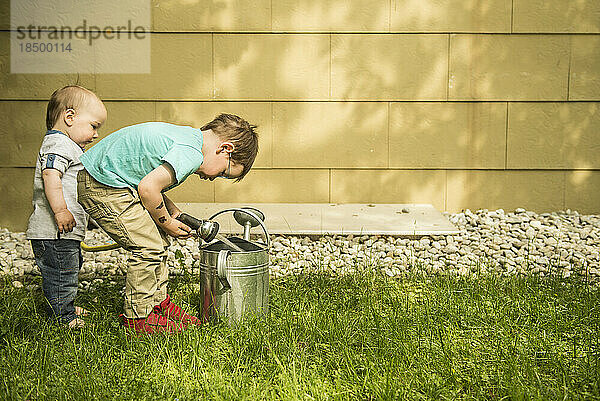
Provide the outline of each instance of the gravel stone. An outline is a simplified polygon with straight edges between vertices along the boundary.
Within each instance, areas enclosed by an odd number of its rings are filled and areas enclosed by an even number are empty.
[[[392,277],[421,274],[478,275],[486,272],[503,275],[558,274],[564,278],[574,275],[585,276],[600,283],[600,215],[583,215],[571,210],[539,214],[518,207],[514,212],[500,209],[491,211],[485,209],[443,214],[461,231],[457,234],[406,238],[374,235],[329,235],[316,237],[273,235],[270,252],[270,270],[273,277],[324,269],[340,275],[360,269],[380,268],[382,274]],[[39,274],[30,245],[23,233],[16,233],[0,228],[0,275],[10,276],[13,285],[23,287],[23,276]],[[83,290],[89,290],[104,280],[112,280],[114,276],[125,275],[129,253],[122,249],[93,253],[85,251],[79,286]],[[200,253],[198,240],[173,240],[167,254],[167,264],[172,275],[198,272]],[[111,240],[98,229],[87,232],[86,243],[92,245],[107,243]]]

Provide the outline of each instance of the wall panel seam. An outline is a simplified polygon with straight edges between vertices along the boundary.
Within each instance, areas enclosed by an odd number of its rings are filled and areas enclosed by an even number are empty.
[[[567,209],[566,208],[566,192],[567,188],[566,187],[567,175],[567,171],[563,171],[563,183],[562,200],[563,210]]]
[[[329,181],[328,190],[329,191],[328,196],[328,202],[331,203],[332,201],[332,169],[328,169],[328,177]]]
[[[507,164],[508,156],[508,140],[509,120],[509,102],[506,102],[506,108],[505,129],[505,153],[504,168],[508,170],[508,162]]]
[[[330,33],[329,38],[329,95],[328,97],[330,101],[332,98],[332,36]]]
[[[393,0],[389,0],[388,20],[388,32],[391,32],[391,24],[392,6]]]
[[[395,31],[391,30],[371,31],[353,31],[309,30],[299,30],[295,31],[291,30],[247,31],[229,31],[225,30],[221,31],[211,30],[183,31],[159,31],[151,30],[147,32],[152,35],[204,35],[211,34],[234,35],[288,35],[335,34],[368,35],[380,35],[384,34],[391,35],[429,35],[452,34],[485,35],[508,35],[512,36],[527,35],[543,36],[546,35],[560,35],[579,36],[600,35],[599,31],[582,32],[562,31],[549,31],[545,32],[535,31],[524,31],[514,32],[504,31],[493,32],[460,30],[447,30],[433,31],[429,30],[409,31]],[[0,29],[0,33],[8,33],[15,32],[15,30],[5,29]]]
[[[511,0],[511,16],[510,25],[511,23],[510,31],[511,35],[514,31],[514,0]]]
[[[445,90],[446,94],[446,99],[444,100],[448,101],[449,97],[450,77],[450,72],[451,52],[451,36],[449,33],[448,36],[447,57],[447,67],[446,86]]]
[[[299,171],[326,170],[330,171],[349,170],[376,171],[437,171],[441,170],[450,171],[478,171],[501,172],[563,172],[567,173],[572,172],[600,172],[600,168],[542,168],[538,167],[534,168],[513,168],[507,169],[499,168],[479,167],[475,168],[469,167],[450,167],[446,166],[430,167],[393,167],[389,168],[381,167],[367,167],[361,166],[357,167],[349,166],[339,166],[333,167],[329,166],[307,167],[309,166],[295,167],[266,167],[256,166],[251,169],[264,171],[273,170],[294,170]],[[35,166],[11,165],[0,165],[0,168],[23,169],[35,169]]]
[[[447,100],[439,99],[435,100],[429,99],[350,99],[346,100],[340,99],[242,99],[188,99],[166,98],[162,99],[116,98],[103,97],[102,102],[127,103],[131,102],[148,103],[252,103],[352,103],[454,103],[458,104],[463,103],[564,103],[600,103],[600,95],[598,99],[566,100],[551,100],[547,99],[539,100],[518,100],[496,99],[457,99]],[[0,98],[0,103],[5,102],[42,102],[47,103],[47,98]]]
[[[273,0],[271,0],[270,3],[270,29],[272,32],[273,28]]]
[[[448,170],[445,170],[444,173],[445,173],[444,192],[444,211],[447,211],[448,209]]]
[[[569,62],[568,66],[567,87],[567,93],[566,100],[569,101],[570,97],[570,88],[571,68],[572,61],[573,47],[573,41],[571,36],[569,39]]]
[[[390,146],[391,136],[390,126],[391,124],[391,102],[388,102],[387,107],[387,168],[390,168],[391,162]]]
[[[304,31],[284,31],[220,31],[209,30],[205,31],[150,31],[149,34],[166,35],[205,35],[209,34],[230,35],[313,35],[317,34],[324,35],[332,34],[365,35],[436,35],[453,34],[476,35],[494,35],[517,36],[526,35],[543,36],[550,35],[581,36],[600,35],[600,32],[580,32],[558,31],[538,32],[540,31],[528,31],[512,32],[504,31],[494,32],[450,30],[440,31],[339,31],[324,30]],[[0,30],[0,32],[12,32],[9,30]]]
[[[274,166],[274,159],[275,139],[275,121],[274,106],[273,102],[270,102],[271,120],[271,157],[270,164],[272,169]]]
[[[215,51],[214,38],[214,34],[212,34],[211,37],[211,66],[212,88],[212,99],[216,98],[216,93],[215,62]]]
[[[453,167],[447,166],[408,167],[392,167],[388,168],[384,167],[352,166],[302,166],[294,167],[288,166],[272,167],[266,167],[256,166],[251,168],[254,170],[295,170],[299,171],[304,170],[308,171],[317,170],[329,170],[333,171],[346,170],[381,171],[427,171],[434,170],[463,171],[479,171],[502,172],[524,172],[528,171],[549,172],[558,172],[562,171],[571,172],[593,172],[600,171],[600,168],[543,168],[539,167],[529,168],[508,168],[510,169],[487,167],[477,167],[457,166]],[[21,166],[0,166],[8,168],[29,168]]]

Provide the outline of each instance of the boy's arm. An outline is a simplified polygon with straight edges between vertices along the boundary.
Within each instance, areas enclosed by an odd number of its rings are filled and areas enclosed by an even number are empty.
[[[174,237],[181,238],[186,238],[190,236],[191,228],[183,223],[173,218],[169,211],[168,207],[174,207],[174,203],[164,196],[161,191],[176,182],[174,173],[171,167],[166,164],[162,164],[150,172],[142,179],[138,185],[138,191],[142,205],[146,208],[153,219],[166,233]]]
[[[164,194],[163,195],[162,193],[165,204],[166,209],[167,208],[169,214],[174,218],[181,214],[181,210]]]
[[[54,214],[54,218],[58,228],[59,233],[64,233],[71,232],[76,225],[76,222],[71,212],[67,208],[63,193],[61,179],[62,175],[58,170],[51,168],[47,168],[42,171],[42,175],[44,186],[44,191],[47,199]]]

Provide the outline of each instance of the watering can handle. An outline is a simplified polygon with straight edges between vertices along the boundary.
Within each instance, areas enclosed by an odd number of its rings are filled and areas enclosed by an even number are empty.
[[[230,209],[225,209],[216,213],[209,218],[211,221],[217,216],[223,213],[228,212],[236,212],[236,211],[244,213],[250,216],[256,220],[260,225],[265,235],[267,248],[270,248],[270,240],[269,235],[265,226],[261,218],[254,213],[246,209],[240,208],[228,208]]]
[[[227,279],[227,262],[230,255],[230,250],[221,250],[218,255],[217,260],[217,275],[220,282],[223,287],[220,292],[221,294],[230,290],[231,286]]]

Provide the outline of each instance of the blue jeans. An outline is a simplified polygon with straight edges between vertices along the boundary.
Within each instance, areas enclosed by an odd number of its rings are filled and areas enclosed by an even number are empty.
[[[32,247],[36,262],[42,275],[42,289],[47,302],[47,311],[50,317],[62,323],[68,323],[76,317],[75,313],[74,300],[77,294],[78,284],[78,276],[82,263],[80,244],[78,240],[61,239],[57,240],[31,240]]]

